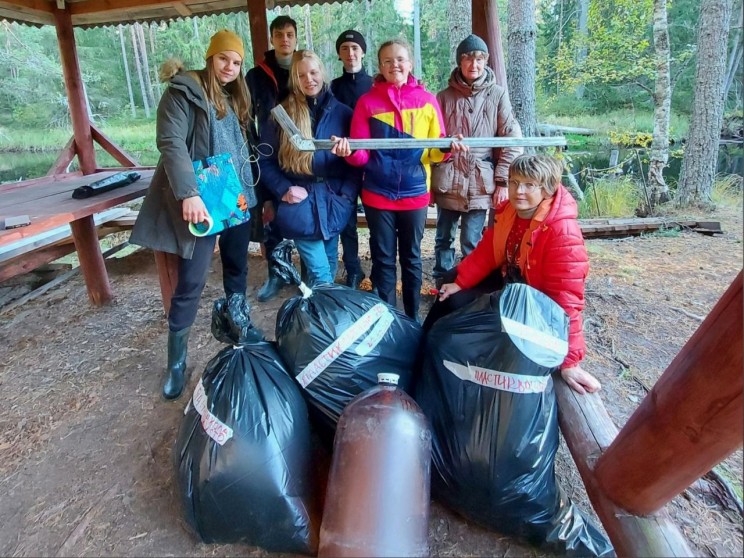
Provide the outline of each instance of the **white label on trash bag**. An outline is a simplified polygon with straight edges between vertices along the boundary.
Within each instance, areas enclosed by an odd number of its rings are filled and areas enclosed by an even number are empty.
[[[568,342],[550,334],[519,322],[502,316],[501,319],[504,330],[510,335],[515,336],[551,351],[564,358],[568,353]]]
[[[215,416],[211,413],[207,407],[207,397],[202,383],[200,380],[196,385],[192,398],[192,402],[196,411],[200,414],[202,427],[204,428],[206,434],[221,446],[233,436],[233,430],[228,426],[223,423]]]
[[[545,391],[550,376],[537,377],[504,372],[476,366],[469,363],[465,365],[450,361],[444,360],[443,365],[460,379],[472,382],[485,387],[516,393],[540,393]]]
[[[295,378],[304,389],[345,351],[351,347],[370,327],[375,326],[370,333],[360,344],[356,349],[356,353],[361,356],[368,354],[381,340],[393,320],[393,316],[383,303],[377,303],[340,335],[337,339],[308,364]]]

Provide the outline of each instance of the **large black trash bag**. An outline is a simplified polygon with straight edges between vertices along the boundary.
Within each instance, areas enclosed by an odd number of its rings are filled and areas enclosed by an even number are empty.
[[[273,253],[274,260],[287,280],[299,284],[302,293],[285,301],[278,313],[275,332],[278,350],[288,369],[302,387],[313,418],[318,420],[323,437],[333,433],[341,413],[347,404],[357,395],[377,385],[377,374],[383,371],[400,375],[399,388],[411,391],[415,367],[418,363],[423,333],[420,325],[373,294],[334,284],[320,284],[311,289],[302,283],[296,269],[291,263],[292,245],[284,240]]]
[[[481,297],[469,305],[438,320],[426,337],[422,377],[417,386],[416,399],[432,424],[433,493],[436,498],[474,522],[503,533],[516,535],[559,554],[609,556],[614,552],[608,540],[563,493],[555,479],[554,461],[559,441],[556,400],[551,374],[567,355],[568,319],[564,311],[548,297],[524,284],[510,284],[502,291]]]
[[[262,547],[269,551],[314,554],[317,548],[319,520],[314,488],[310,431],[307,408],[298,388],[285,369],[273,344],[265,341],[260,331],[252,327],[245,298],[238,294],[215,302],[212,318],[212,332],[217,339],[230,345],[219,352],[208,364],[186,409],[175,446],[174,457],[179,492],[188,524],[204,542],[241,542]]]

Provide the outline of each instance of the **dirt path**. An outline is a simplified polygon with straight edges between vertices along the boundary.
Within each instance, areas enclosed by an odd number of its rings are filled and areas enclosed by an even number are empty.
[[[89,305],[80,276],[0,318],[0,385],[4,402],[0,433],[0,556],[72,555],[205,556],[232,554],[267,556],[262,550],[239,545],[206,545],[195,542],[183,528],[173,485],[171,450],[186,399],[171,405],[159,400],[166,334],[152,254],[137,252],[108,264],[117,301],[97,310]],[[713,238],[687,232],[675,235],[588,242],[592,267],[588,287],[586,324],[589,355],[586,364],[603,382],[602,398],[616,424],[621,426],[698,325],[733,279],[742,267],[742,227],[741,208],[707,217],[720,220],[727,234]],[[689,490],[668,506],[680,527],[701,554],[719,556],[738,555],[742,547],[742,520],[703,492]],[[473,526],[434,503],[430,531],[432,555],[542,556],[541,551]],[[191,384],[221,345],[209,335],[210,302],[222,295],[218,263],[205,291],[190,349],[190,362],[195,370]],[[251,258],[249,301],[253,304],[253,319],[272,339],[275,314],[282,300],[255,304],[254,290],[264,278],[264,267],[257,256]],[[563,448],[558,459],[558,476],[573,498],[585,509],[590,509],[574,465]],[[742,476],[741,451],[725,461],[722,471],[741,487]],[[428,230],[425,248],[427,271],[432,266],[431,234]]]

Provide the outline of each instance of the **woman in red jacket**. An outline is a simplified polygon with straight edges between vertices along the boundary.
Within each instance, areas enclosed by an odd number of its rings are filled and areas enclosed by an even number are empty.
[[[584,289],[588,268],[588,258],[577,219],[577,207],[573,198],[561,184],[562,166],[556,159],[543,155],[523,155],[514,160],[510,167],[508,187],[508,203],[504,202],[496,210],[494,226],[487,231],[478,245],[457,267],[455,281],[441,286],[439,301],[427,319],[425,329],[439,317],[470,302],[481,294],[500,289],[506,282],[521,281],[547,295],[562,307],[569,317],[569,351],[561,367],[562,378],[578,393],[598,391],[601,386],[597,379],[579,366],[587,350],[583,335],[581,313],[584,307]],[[447,305],[440,304],[449,299]]]

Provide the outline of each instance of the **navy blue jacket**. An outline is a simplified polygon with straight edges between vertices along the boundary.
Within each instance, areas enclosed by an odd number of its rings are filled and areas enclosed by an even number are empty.
[[[273,49],[265,53],[265,59],[255,67],[249,70],[246,75],[246,83],[251,96],[252,110],[255,124],[258,128],[258,136],[261,137],[263,133],[262,128],[270,118],[270,111],[288,95],[289,71],[279,66]]]
[[[346,225],[355,206],[361,185],[361,174],[359,170],[348,165],[345,160],[326,150],[320,150],[313,153],[312,169],[313,175],[296,175],[282,169],[278,162],[279,132],[278,126],[273,119],[265,127],[261,140],[273,147],[272,157],[263,158],[259,162],[262,182],[277,200],[281,199],[292,185],[303,186],[308,192],[308,197],[300,203],[290,204],[282,201],[278,202],[275,221],[283,238],[310,240],[327,240],[337,236]],[[348,138],[352,113],[351,109],[339,102],[327,88],[314,99],[308,98],[308,103],[311,110],[313,137],[317,139],[329,139],[332,135]]]
[[[372,86],[373,80],[362,67],[358,73],[349,73],[344,70],[341,76],[331,81],[331,91],[338,100],[352,109],[354,109],[359,98],[362,95],[368,92]]]

